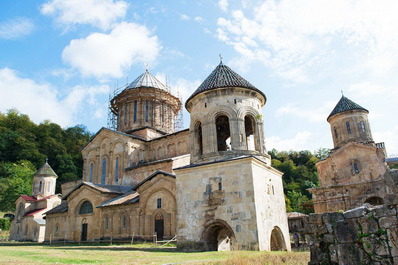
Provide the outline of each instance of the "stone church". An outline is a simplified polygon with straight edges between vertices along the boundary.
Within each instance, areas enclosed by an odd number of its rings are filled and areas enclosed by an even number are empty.
[[[117,117],[117,130],[101,128],[81,150],[84,162],[83,180],[62,184],[62,203],[46,213],[46,223],[45,240],[90,241],[105,239],[127,239],[136,238],[152,240],[155,234],[157,239],[169,239],[177,236],[178,244],[204,242],[209,250],[251,249],[256,250],[290,250],[289,236],[282,182],[282,173],[271,167],[270,158],[265,149],[262,109],[266,102],[265,94],[221,62],[188,99],[185,106],[190,114],[190,129],[175,131],[176,117],[183,104],[169,89],[146,70],[142,75],[113,96],[110,102],[111,110]]]
[[[344,211],[358,207],[366,203],[374,205],[379,205],[383,204],[385,195],[389,192],[384,180],[384,176],[387,172],[386,155],[386,151],[384,143],[375,143],[373,140],[370,125],[368,119],[368,115],[369,111],[343,95],[327,119],[330,125],[334,147],[325,159],[319,161],[316,165],[318,172],[320,187],[318,188],[309,189],[313,196],[314,208],[316,213]]]

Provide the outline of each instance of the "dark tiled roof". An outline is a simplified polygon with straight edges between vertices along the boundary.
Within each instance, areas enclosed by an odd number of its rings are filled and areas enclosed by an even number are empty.
[[[35,209],[25,213],[24,216],[30,216],[42,211],[46,209],[47,208],[38,208],[40,209]]]
[[[196,95],[202,92],[218,88],[229,87],[236,87],[247,88],[255,91],[260,93],[264,98],[266,98],[263,92],[258,89],[227,66],[221,62],[205,80],[195,91],[188,99],[187,102]]]
[[[83,185],[87,186],[95,190],[99,191],[103,193],[122,194],[132,190],[132,186],[109,185],[105,184],[97,184],[89,182],[82,181],[82,183],[81,183],[74,188],[67,194],[61,199],[65,199],[64,200],[72,193]]]
[[[105,202],[98,206],[96,207],[98,208],[110,206],[114,206],[119,205],[133,203],[138,201],[139,199],[139,194],[135,191],[131,191],[122,195],[111,199]]]
[[[327,120],[334,115],[340,113],[351,110],[363,110],[367,112],[369,112],[369,111],[356,103],[347,98],[343,95],[333,110],[328,117]]]
[[[38,176],[52,176],[57,178],[58,177],[56,173],[53,170],[50,165],[46,162],[33,176],[33,177]]]
[[[173,174],[160,170],[159,170],[155,172],[139,183],[135,186],[134,186],[133,190],[136,190],[142,185],[146,182],[150,180],[159,174],[161,174],[175,178],[177,177]]]
[[[54,196],[58,196],[58,194],[53,194],[55,195],[50,195],[39,199],[33,196],[21,195],[19,196],[21,197],[26,201],[38,201],[45,200]]]
[[[65,200],[61,202],[61,204],[46,212],[45,214],[60,213],[67,212],[68,210],[68,204],[66,200]]]

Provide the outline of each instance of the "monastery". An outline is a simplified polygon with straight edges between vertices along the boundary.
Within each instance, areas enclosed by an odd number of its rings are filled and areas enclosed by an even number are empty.
[[[265,148],[262,109],[266,102],[265,94],[221,62],[184,104],[190,115],[189,129],[175,131],[176,117],[182,106],[181,101],[147,70],[134,81],[113,96],[110,102],[111,110],[116,117],[117,129],[101,128],[81,150],[84,161],[83,178],[79,181],[62,184],[62,200],[54,192],[56,175],[46,163],[34,177],[35,187],[32,196],[20,197],[17,202],[17,217],[13,224],[12,235],[19,234],[19,239],[27,239],[39,242],[43,240],[42,231],[38,237],[27,237],[29,222],[28,211],[41,208],[40,216],[33,217],[46,224],[44,240],[76,242],[106,239],[127,239],[136,238],[152,240],[154,236],[158,239],[170,239],[176,236],[179,244],[204,244],[207,250],[232,250],[239,249],[262,250],[290,250],[289,235],[282,182],[282,173],[271,167],[271,160]],[[30,209],[26,202],[30,200],[48,202],[46,207],[37,205]],[[44,169],[50,173],[42,175]],[[49,198],[56,198],[53,203]]]

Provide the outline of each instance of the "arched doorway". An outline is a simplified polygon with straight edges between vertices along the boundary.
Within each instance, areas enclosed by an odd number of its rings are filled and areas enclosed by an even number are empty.
[[[286,250],[286,244],[284,239],[283,234],[279,227],[275,226],[271,233],[271,251],[279,251]]]
[[[207,225],[202,234],[202,241],[206,242],[209,251],[229,251],[233,249],[233,245],[235,241],[235,237],[233,232],[229,225],[224,221],[220,220],[216,220],[211,223]]]
[[[368,203],[374,206],[376,205],[380,205],[384,204],[384,202],[382,198],[378,197],[372,197],[368,198],[365,202],[366,203]]]
[[[158,240],[163,240],[164,232],[164,220],[163,215],[159,213],[155,217],[155,231]]]
[[[88,224],[86,219],[83,219],[82,223],[81,234],[81,241],[87,241],[88,228]]]

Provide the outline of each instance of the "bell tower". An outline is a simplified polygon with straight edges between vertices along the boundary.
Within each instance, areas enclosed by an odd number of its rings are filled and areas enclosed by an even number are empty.
[[[33,179],[32,196],[36,197],[37,198],[42,197],[46,197],[55,194],[56,180],[58,178],[57,174],[56,174],[46,160],[46,163],[33,175]]]

